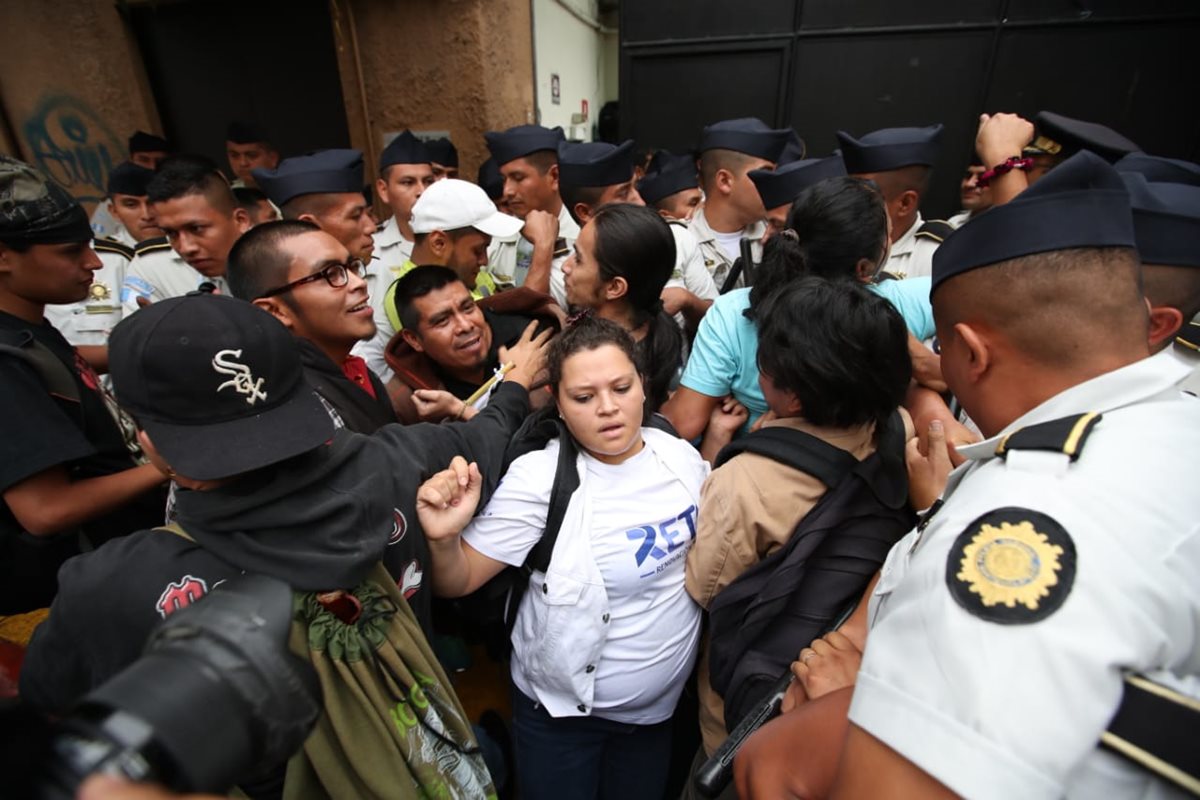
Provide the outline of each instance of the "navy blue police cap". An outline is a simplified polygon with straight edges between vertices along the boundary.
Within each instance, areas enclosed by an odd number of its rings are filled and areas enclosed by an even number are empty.
[[[755,118],[740,118],[738,119],[721,121],[705,127],[701,135],[699,152],[715,149],[723,149],[730,150],[777,163],[793,132],[790,128],[780,129],[771,129],[762,120]]]
[[[282,206],[292,199],[301,195],[319,193],[360,193],[363,186],[363,157],[361,151],[354,149],[329,149],[302,156],[285,159],[274,169],[253,169],[252,174],[259,186],[276,206]]]
[[[1119,174],[1101,158],[1086,150],[1066,160],[1008,203],[993,207],[947,237],[933,255],[931,294],[945,280],[971,270],[1033,254],[1083,247],[1136,247],[1129,195]]]
[[[226,134],[226,139],[236,144],[250,144],[262,142],[270,142],[269,138],[261,127],[254,123],[236,120],[229,123]]]
[[[379,167],[381,170],[397,164],[429,164],[432,160],[426,144],[416,137],[411,131],[406,129],[393,138],[384,149],[381,154]]]
[[[588,142],[582,143],[560,142],[558,146],[559,179],[560,184],[572,187],[606,187],[625,183],[632,178],[634,166],[634,140],[627,140],[619,146],[604,142]]]
[[[841,156],[834,155],[821,159],[804,159],[785,164],[774,170],[752,170],[747,174],[756,187],[766,209],[771,209],[790,204],[808,187],[827,179],[847,175]]]
[[[117,194],[143,196],[147,195],[147,186],[149,182],[155,175],[154,171],[129,162],[124,162],[114,167],[109,174],[106,186],[107,194],[111,196]]]
[[[789,129],[789,138],[783,149],[777,162],[780,165],[788,164],[805,158],[806,152],[806,144],[804,141],[794,129]]]
[[[884,172],[915,165],[933,166],[939,154],[943,125],[939,123],[931,126],[887,128],[871,132],[857,139],[844,131],[836,132],[846,170],[850,174],[858,174]]]
[[[443,137],[425,142],[431,161],[445,167],[457,168],[459,164],[457,149],[449,139]]]
[[[562,128],[557,126],[553,129],[538,125],[520,125],[501,131],[491,131],[484,134],[487,147],[500,167],[516,159],[544,150],[557,151],[558,144],[565,139]]]
[[[1182,160],[1150,155],[1142,152],[1127,154],[1114,165],[1119,172],[1141,174],[1147,181],[1184,184],[1194,186],[1200,186],[1200,164]]]
[[[477,176],[477,184],[482,188],[491,200],[496,201],[503,195],[504,185],[504,179],[501,174],[494,158],[488,158],[480,167]]]
[[[1129,153],[1142,150],[1138,145],[1109,127],[1096,123],[1074,119],[1049,111],[1041,111],[1035,116],[1034,123],[1036,130],[1036,137],[1024,150],[1025,155],[1047,154],[1068,157],[1082,150],[1089,150],[1110,163],[1114,163]]]
[[[169,142],[164,138],[139,130],[129,137],[128,142],[128,150],[130,155],[141,152],[170,152],[171,148]]]
[[[1130,195],[1136,241],[1142,262],[1146,264],[1177,266],[1200,268],[1200,187],[1176,183],[1150,182],[1141,174],[1125,172],[1121,174]]]
[[[654,204],[678,192],[699,187],[699,179],[695,159],[692,155],[676,155],[662,149],[655,154],[651,160],[645,175],[638,183],[637,188],[644,201],[649,204]]]

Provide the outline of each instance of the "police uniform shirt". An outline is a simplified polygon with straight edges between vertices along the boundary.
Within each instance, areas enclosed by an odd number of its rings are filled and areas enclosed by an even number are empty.
[[[139,298],[151,303],[168,298],[185,295],[200,288],[202,284],[212,283],[218,293],[229,293],[228,286],[223,276],[209,277],[203,275],[192,267],[170,247],[165,238],[147,240],[139,246],[127,270],[121,291],[121,303],[124,317],[140,309]]]
[[[105,238],[114,241],[127,247],[133,249],[137,247],[138,242],[124,226],[119,224],[114,232],[109,236]]]
[[[1167,671],[1196,689],[1200,672],[1200,494],[1194,490],[1194,454],[1200,451],[1200,402],[1175,388],[1185,371],[1167,354],[1159,354],[1065,390],[1023,416],[995,437],[959,450],[969,461],[952,474],[940,510],[891,549],[870,603],[868,643],[850,709],[851,720],[958,794],[973,798],[1139,798],[1179,796],[1174,788],[1126,760],[1096,746],[1122,698],[1123,672],[1136,671],[1153,680]],[[1018,433],[1032,431],[1046,448],[1018,447]],[[1092,411],[1103,415],[1091,425],[1081,416]]]
[[[367,284],[371,304],[377,318],[383,314],[383,296],[391,282],[400,277],[406,264],[410,261],[415,244],[403,236],[393,216],[374,235],[374,245],[373,256],[363,276]]]
[[[115,241],[107,240],[95,240],[93,247],[103,266],[93,274],[87,297],[75,303],[45,306],[45,316],[63,335],[71,345],[104,346],[113,327],[122,319],[121,293],[128,266],[133,255],[133,249]]]
[[[702,206],[695,213],[690,221],[689,226],[699,248],[700,256],[714,283],[718,289],[723,285],[736,258],[731,258],[719,244],[716,233],[708,224],[705,215],[705,210]],[[755,262],[760,262],[762,258],[762,248],[761,241],[767,229],[766,221],[759,221],[742,231],[742,238],[751,240],[752,255]],[[744,284],[740,278],[735,285],[739,287]]]
[[[675,267],[664,288],[684,288],[702,300],[715,301],[719,295],[719,290],[708,271],[704,266],[704,262],[695,239],[685,223],[676,221],[668,224],[675,240],[676,252]],[[676,314],[674,318],[681,328],[686,328],[686,320],[682,312]]]
[[[499,289],[524,285],[532,257],[533,245],[519,234],[511,239],[493,239],[488,251],[488,270]],[[561,268],[581,230],[563,203],[558,214],[559,226],[558,239],[552,264],[550,281],[552,293],[556,298],[565,293]]]
[[[932,256],[943,239],[937,232],[921,229],[927,224],[918,211],[915,221],[905,234],[891,245],[888,259],[881,269],[899,279],[932,276]]]

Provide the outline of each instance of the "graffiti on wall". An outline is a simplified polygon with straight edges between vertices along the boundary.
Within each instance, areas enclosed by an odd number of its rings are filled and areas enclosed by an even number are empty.
[[[77,98],[65,95],[52,95],[43,98],[21,127],[33,164],[66,188],[81,202],[99,202],[105,197],[108,174],[115,164],[125,160],[123,143],[92,108]]]

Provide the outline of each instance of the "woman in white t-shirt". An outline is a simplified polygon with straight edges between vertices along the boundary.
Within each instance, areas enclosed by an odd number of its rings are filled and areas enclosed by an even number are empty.
[[[662,798],[670,755],[670,718],[696,658],[701,612],[684,590],[685,558],[695,536],[698,497],[709,468],[691,445],[659,430],[643,427],[645,399],[633,341],[618,324],[590,316],[568,328],[551,346],[547,367],[558,410],[578,449],[579,488],[570,497],[547,572],[533,572],[513,629],[514,739],[519,784],[524,800],[547,798]],[[476,467],[459,458],[418,490],[418,513],[431,546],[433,590],[453,598],[472,592],[508,565],[519,566],[543,534],[560,442],[555,438],[545,448],[516,458],[481,515],[472,520],[482,482]]]

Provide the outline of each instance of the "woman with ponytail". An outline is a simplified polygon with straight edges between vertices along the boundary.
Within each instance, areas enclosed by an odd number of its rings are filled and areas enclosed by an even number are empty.
[[[678,326],[663,310],[660,296],[673,271],[675,262],[675,240],[667,223],[653,209],[629,204],[615,204],[600,207],[584,226],[575,242],[574,252],[563,268],[567,301],[572,312],[592,312],[597,316],[617,323],[632,336],[645,369],[647,403],[650,411],[656,411],[666,400],[682,365],[683,339]]]
[[[731,395],[749,411],[748,426],[768,410],[759,382],[758,341],[753,315],[766,298],[798,278],[810,275],[832,280],[856,280],[887,298],[903,316],[910,331],[918,340],[933,336],[928,281],[922,286],[912,280],[876,282],[878,273],[888,254],[888,220],[882,196],[873,183],[859,178],[841,177],[826,179],[805,189],[792,205],[785,230],[767,241],[753,287],[731,291],[718,299],[702,321],[679,389],[662,410],[682,437],[692,439],[703,433],[714,410],[720,408],[723,398]]]

